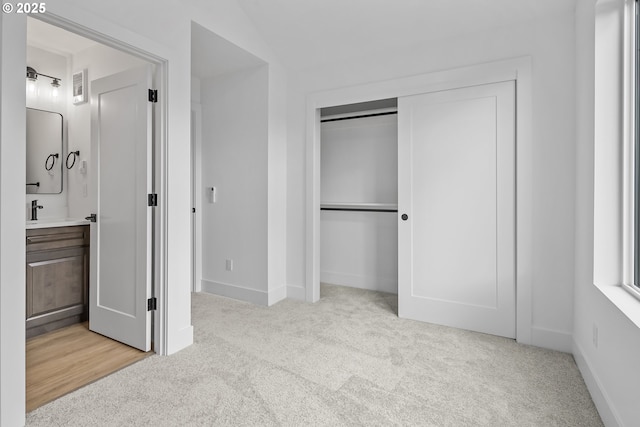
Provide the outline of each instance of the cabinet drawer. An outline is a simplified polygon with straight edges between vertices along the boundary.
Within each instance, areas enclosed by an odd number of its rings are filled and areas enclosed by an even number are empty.
[[[52,228],[34,229],[26,230],[26,249],[27,253],[37,251],[68,248],[72,247],[89,246],[90,230],[89,226],[84,225],[82,226],[58,227]]]

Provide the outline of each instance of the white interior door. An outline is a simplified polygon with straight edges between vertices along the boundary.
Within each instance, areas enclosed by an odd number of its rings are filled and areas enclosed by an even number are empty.
[[[515,338],[515,95],[514,82],[503,82],[405,97],[398,100],[399,120],[398,162],[399,178],[399,214],[398,218],[399,248],[399,316],[434,323],[508,337]]]
[[[144,67],[123,72],[93,81],[91,87],[92,176],[96,200],[96,222],[91,224],[91,249],[89,326],[91,330],[145,351],[151,350],[151,312],[147,310],[147,299],[151,296],[152,238],[152,208],[148,206],[147,194],[152,192],[152,159],[151,104],[148,100],[148,90],[151,86],[151,67]]]

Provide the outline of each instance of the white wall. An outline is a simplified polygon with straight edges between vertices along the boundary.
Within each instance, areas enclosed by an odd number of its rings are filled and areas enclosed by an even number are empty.
[[[0,102],[0,281],[0,426],[16,426],[24,424],[25,404],[24,396],[25,392],[25,328],[18,325],[24,325],[26,300],[25,287],[18,284],[25,283],[25,220],[23,207],[25,202],[26,151],[21,141],[25,141],[26,135],[25,69],[26,63],[25,45],[14,41],[26,38],[26,19],[12,19],[14,15],[1,14],[0,19],[0,92],[2,96]]]
[[[290,177],[305,177],[305,97],[312,92],[390,79],[504,59],[530,55],[533,63],[533,155],[531,159],[534,174],[533,243],[533,276],[532,339],[534,344],[571,351],[573,284],[574,198],[575,179],[574,140],[574,18],[573,14],[566,14],[468,36],[420,45],[408,45],[406,49],[359,58],[355,52],[352,60],[325,66],[292,76],[289,86],[288,172]],[[305,184],[303,179],[288,178],[287,282],[292,295],[305,295],[299,290],[305,287]]]
[[[397,204],[397,115],[386,115],[321,123],[321,202],[364,203],[382,203]],[[324,211],[320,214],[321,230],[320,278],[321,282],[393,293],[397,293],[397,213],[380,212]]]
[[[576,9],[576,166],[575,269],[573,351],[574,355],[605,424],[609,426],[636,426],[640,417],[640,408],[636,399],[640,375],[637,362],[640,351],[640,330],[594,286],[593,268],[594,216],[594,87],[595,83],[594,72],[594,47],[595,27],[594,0],[579,0]],[[598,329],[596,346],[594,342],[594,326]],[[611,3],[624,3],[617,1]]]
[[[269,138],[282,149],[286,136],[285,92],[286,82],[283,70],[250,21],[234,0],[194,0],[188,4],[171,0],[144,2],[88,0],[59,0],[47,3],[47,10],[50,14],[143,50],[168,62],[167,85],[163,89],[167,98],[167,127],[161,130],[167,135],[167,151],[161,155],[167,167],[161,186],[166,199],[159,202],[163,211],[161,227],[166,230],[166,240],[162,241],[167,261],[161,267],[161,279],[168,284],[159,301],[166,316],[159,333],[165,340],[165,347],[156,349],[163,354],[172,354],[191,344],[193,340],[190,312],[190,150],[190,49],[191,19],[198,19],[200,24],[269,63]],[[1,80],[2,86],[0,184],[1,188],[0,217],[0,232],[3,238],[0,253],[1,276],[0,347],[2,354],[0,365],[0,414],[2,426],[24,424],[24,331],[10,331],[24,320],[24,292],[14,284],[24,282],[24,187],[22,181],[10,181],[9,177],[24,176],[24,147],[14,143],[24,139],[24,102],[26,17],[18,14],[2,14]],[[274,171],[276,176],[269,194],[285,200],[284,172]],[[278,239],[284,242],[284,214],[274,207],[281,234]],[[284,263],[284,244],[280,245],[280,264]],[[11,109],[21,112],[18,116]]]
[[[195,103],[200,104],[201,102],[201,80],[197,77],[192,75],[191,80],[191,99],[192,103]]]
[[[267,304],[267,222],[268,80],[268,69],[266,65],[202,80],[201,100],[202,104],[202,156],[200,160],[202,171],[202,288],[206,291],[259,303]],[[211,203],[210,187],[216,187],[216,203]],[[233,271],[226,271],[226,259],[233,260]]]
[[[37,81],[38,94],[27,94],[26,107],[60,113],[63,117],[63,150],[56,162],[56,168],[65,162],[68,143],[68,125],[69,119],[67,111],[69,103],[69,91],[68,58],[62,55],[54,53],[32,46],[27,46],[26,52],[27,64],[32,67],[38,72],[61,78],[61,82],[58,99],[54,102],[50,95],[51,79],[44,77],[39,77]],[[25,208],[25,219],[29,219],[31,213],[30,206],[32,200],[38,200],[38,204],[44,207],[38,213],[38,218],[57,218],[66,217],[68,213],[68,196],[69,190],[67,169],[63,165],[62,172],[62,194],[27,194]]]
[[[397,203],[397,115],[386,115],[363,118],[325,122],[321,126],[321,201],[328,203],[332,202],[363,203]]]
[[[286,275],[287,251],[287,200],[288,196],[287,191],[288,172],[287,167],[287,102],[286,97],[288,81],[288,74],[276,61],[268,64],[269,72],[268,126],[268,220],[267,224],[268,244],[267,260],[268,264],[268,304],[272,305],[287,297]]]
[[[376,212],[354,212],[322,211],[320,217],[321,224],[320,275],[320,282],[398,294],[398,258],[397,254],[398,240],[397,213]]]
[[[89,180],[91,173],[91,102],[75,105],[69,102],[68,112],[68,143],[69,151],[80,151],[80,156],[73,168],[68,171],[68,197],[69,217],[76,218],[83,218],[95,211],[95,200]],[[70,75],[87,68],[87,93],[91,94],[91,81],[135,67],[143,66],[146,62],[136,57],[106,46],[99,44],[71,56]],[[87,163],[86,173],[81,173],[80,164],[85,159]],[[68,88],[70,100],[72,88]]]

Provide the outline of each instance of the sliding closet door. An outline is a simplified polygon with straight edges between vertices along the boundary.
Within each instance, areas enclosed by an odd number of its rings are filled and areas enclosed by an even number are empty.
[[[498,83],[405,97],[398,100],[399,121],[398,162],[399,167],[398,220],[399,246],[399,316],[413,319],[514,338],[515,331],[515,94],[513,82]]]

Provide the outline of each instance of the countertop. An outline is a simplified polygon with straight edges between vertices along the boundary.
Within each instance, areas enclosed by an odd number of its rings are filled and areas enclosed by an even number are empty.
[[[89,220],[77,218],[43,218],[35,221],[31,220],[26,220],[26,229],[35,229],[44,228],[61,227],[83,225],[91,224]]]

